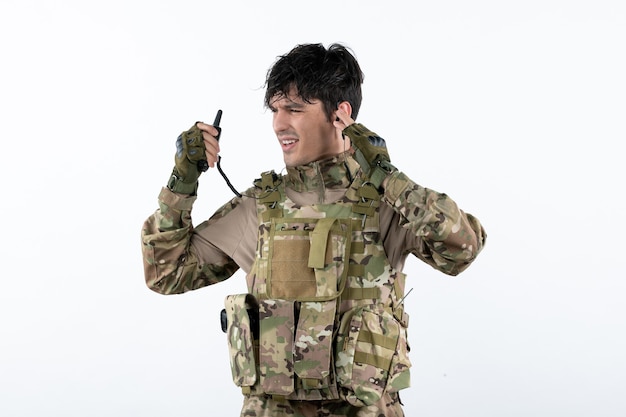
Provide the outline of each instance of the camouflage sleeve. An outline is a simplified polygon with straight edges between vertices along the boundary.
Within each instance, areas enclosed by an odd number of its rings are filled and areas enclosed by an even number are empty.
[[[144,222],[141,234],[144,270],[146,283],[149,288],[161,294],[177,294],[196,289],[222,281],[230,277],[239,267],[234,261],[216,248],[212,252],[211,262],[201,261],[198,257],[191,243],[194,233],[191,217],[191,210],[196,196],[184,196],[174,193],[168,189],[163,188],[159,196],[159,209]]]
[[[462,211],[453,200],[446,195],[420,186],[409,179],[406,175],[399,171],[395,171],[387,178],[383,198],[400,217],[400,227],[407,229],[421,240],[423,244],[415,248],[410,248],[412,253],[435,268],[449,275],[457,275],[468,267],[485,245],[486,234],[478,219],[469,214]]]

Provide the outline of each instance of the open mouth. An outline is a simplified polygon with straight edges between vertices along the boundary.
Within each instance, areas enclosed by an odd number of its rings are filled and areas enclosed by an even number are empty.
[[[283,149],[284,150],[288,150],[295,146],[295,144],[299,141],[296,139],[283,139],[285,140],[280,140],[281,145]]]

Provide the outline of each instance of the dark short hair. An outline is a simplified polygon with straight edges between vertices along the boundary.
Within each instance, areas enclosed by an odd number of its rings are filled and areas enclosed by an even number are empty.
[[[352,107],[352,118],[356,120],[361,105],[362,97],[361,86],[364,76],[356,59],[351,51],[341,44],[333,43],[327,49],[321,44],[302,44],[297,46],[285,55],[279,56],[277,60],[267,73],[266,81],[265,106],[271,108],[271,102],[277,97],[283,97],[288,95],[292,87],[296,89],[298,96],[308,103],[312,100],[320,100],[329,121],[339,102],[348,101]]]

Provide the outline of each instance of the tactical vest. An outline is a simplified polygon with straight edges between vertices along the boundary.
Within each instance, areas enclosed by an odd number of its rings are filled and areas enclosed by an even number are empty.
[[[256,181],[259,228],[255,262],[247,278],[249,294],[232,295],[226,298],[227,331],[233,380],[247,395],[266,395],[293,400],[344,400],[358,406],[373,404],[386,392],[395,392],[409,386],[409,367],[407,336],[408,317],[403,308],[405,275],[391,267],[383,247],[379,224],[380,193],[371,185],[359,178],[353,181],[342,200],[331,203],[298,206],[286,196],[283,179],[271,171],[262,174],[261,179]]]

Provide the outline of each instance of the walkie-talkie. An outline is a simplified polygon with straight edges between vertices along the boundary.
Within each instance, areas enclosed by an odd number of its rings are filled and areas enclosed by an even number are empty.
[[[230,182],[226,175],[222,169],[220,164],[221,158],[218,154],[217,159],[217,163],[216,165],[219,172],[224,179],[226,183],[233,193],[239,197],[242,197],[242,194],[238,192]],[[217,112],[213,125],[217,130],[218,132],[216,139],[219,141],[221,134],[221,127],[219,127],[220,122],[222,114],[222,110],[220,108]],[[197,167],[200,172],[204,172],[208,170],[209,166],[207,160],[201,160],[197,162]]]
[[[218,134],[216,138],[219,141],[221,134],[221,129],[219,126],[221,119],[222,114],[222,110],[221,109],[217,111],[217,112],[213,125],[218,131]],[[198,170],[201,172],[205,172],[210,168],[206,159],[202,160],[198,161],[197,166]]]

